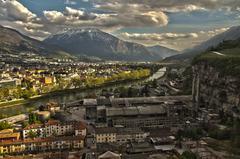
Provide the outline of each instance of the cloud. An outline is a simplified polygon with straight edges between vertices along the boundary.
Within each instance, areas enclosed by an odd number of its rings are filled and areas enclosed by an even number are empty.
[[[52,23],[62,23],[66,21],[66,18],[63,14],[63,13],[56,11],[45,11],[43,12],[45,17],[46,17],[46,19]]]
[[[199,34],[204,34],[202,35],[206,34],[206,35],[211,37],[220,33],[227,31],[229,28],[230,27],[222,27],[224,28],[219,28],[214,30],[204,31],[200,31]]]
[[[86,21],[95,19],[97,16],[95,14],[84,12],[86,11],[74,9],[69,7],[66,7],[64,12],[63,13],[58,11],[45,11],[43,12],[45,17],[48,21],[52,23],[63,24],[70,24],[68,25],[79,23],[82,21]]]
[[[34,14],[25,7],[22,4],[15,0],[0,0],[0,14],[1,19],[7,19],[13,21],[17,20],[26,21],[30,21],[36,18],[36,15]]]
[[[55,11],[44,11],[44,15],[45,17],[49,22],[61,25],[75,26],[82,27],[99,27],[103,29],[115,28],[130,27],[154,26],[163,26],[168,24],[168,18],[166,14],[162,12],[149,11],[147,12],[139,12],[138,10],[134,10],[126,12],[118,13],[104,13],[106,14],[89,13],[85,12],[87,11],[75,9],[68,7],[67,6],[63,12]]]
[[[185,4],[187,5],[179,6],[175,6],[163,8],[161,8],[162,11],[171,13],[182,12],[186,12],[201,11],[206,11],[207,9],[203,7],[198,6],[190,4]]]
[[[173,40],[181,39],[192,38],[197,38],[198,36],[198,34],[196,33],[186,33],[188,34],[180,33],[145,33],[141,34],[137,33],[130,34],[125,32],[126,33],[121,33],[121,36],[127,39],[136,40],[141,40],[146,41],[144,40],[151,41],[156,41]]]
[[[181,50],[192,47],[195,45],[199,44],[218,34],[228,30],[230,28],[219,28],[212,30],[202,31],[191,33],[171,33],[173,32],[165,33],[126,33],[128,32],[120,33],[119,35],[122,39],[139,43],[146,45],[160,45],[172,48],[177,50]]]
[[[192,11],[206,9],[216,9],[229,7],[231,10],[235,10],[240,7],[240,1],[238,0],[92,0],[99,6],[105,6],[108,4],[117,4],[140,5],[145,7],[145,9],[149,9],[153,10],[157,9],[161,10],[168,11],[168,10],[172,12],[175,11],[175,12],[184,11]]]
[[[33,13],[27,8],[21,4],[21,3],[16,0],[0,0],[0,15],[1,25],[8,26],[8,27],[15,28],[22,33],[32,37],[37,38],[45,37],[50,34],[47,30],[44,30],[45,26],[45,25],[41,19],[42,18],[37,17],[37,15]]]

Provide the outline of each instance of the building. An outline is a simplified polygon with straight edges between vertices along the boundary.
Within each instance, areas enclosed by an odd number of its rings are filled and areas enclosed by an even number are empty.
[[[1,80],[0,83],[0,88],[13,87],[15,87],[21,85],[21,80],[17,79],[12,79],[10,80]]]
[[[117,133],[116,137],[117,143],[135,142],[141,142],[145,141],[145,140],[149,135],[149,133],[147,132],[145,132],[138,128],[117,128]]]
[[[72,135],[77,136],[79,135],[86,136],[87,132],[87,128],[85,124],[81,122],[67,122],[61,123],[60,121],[56,120],[49,120],[49,121],[43,124],[36,124],[30,125],[23,129],[23,139],[25,139],[30,138],[30,137],[29,133],[32,132],[36,133],[37,137],[46,137],[57,136],[61,136]]]
[[[77,122],[79,123],[77,123],[74,125],[75,135],[78,136],[78,135],[87,136],[87,126],[83,123]]]
[[[105,127],[103,128],[97,128],[95,129],[96,133],[96,143],[113,143],[117,141],[116,138],[117,133],[117,129],[113,127]]]
[[[169,106],[159,105],[155,105],[157,106],[145,106],[125,107],[120,107],[116,108],[112,107],[106,109],[106,114],[108,125],[113,126],[118,126],[120,125],[124,127],[132,128],[143,127],[160,127],[158,126],[169,127],[179,126],[184,123],[183,122],[182,117],[181,119],[180,114],[175,114],[174,112],[170,111],[169,110]]]
[[[149,135],[149,133],[147,133],[138,128],[122,128],[110,127],[106,127],[104,128],[96,128],[96,142],[99,143],[112,143],[116,142],[118,143],[135,142],[133,141],[139,142],[143,142]]]
[[[35,134],[34,136],[40,137],[44,137],[46,136],[45,133],[45,127],[44,129],[43,124],[34,124],[30,125],[26,127],[22,130],[22,133],[23,139],[31,138],[32,137],[31,135]]]
[[[108,151],[102,154],[103,155],[98,156],[98,159],[121,159],[121,154],[114,153],[110,151]]]
[[[72,135],[74,135],[75,131],[74,126],[75,122],[69,122],[61,123],[60,121],[54,120],[49,120],[48,122],[44,124],[45,129],[46,137],[55,136]]]
[[[0,118],[0,122],[7,122],[11,124],[26,120],[28,117],[28,115],[24,114],[19,114],[21,115],[12,116],[7,118],[1,119]]]
[[[6,129],[1,131],[0,132],[0,142],[8,141],[12,141],[19,140],[20,136],[20,133],[18,132],[14,132],[13,129]]]
[[[11,141],[1,142],[0,145],[0,154],[20,154],[24,153],[41,152],[51,151],[68,150],[74,150],[74,149],[78,150],[83,148],[84,146],[84,136],[71,136],[67,137],[59,137],[45,138],[29,139],[25,140]]]
[[[43,76],[42,81],[45,85],[53,84],[54,82],[54,81],[53,77],[44,77]]]
[[[49,111],[38,111],[40,112],[36,112],[37,118],[41,121],[43,122],[48,120],[49,119],[51,114],[50,113]]]

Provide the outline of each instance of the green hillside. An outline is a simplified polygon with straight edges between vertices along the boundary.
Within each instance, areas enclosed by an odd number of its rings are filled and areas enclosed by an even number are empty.
[[[219,72],[223,75],[227,75],[236,76],[240,77],[240,38],[239,40],[233,41],[225,41],[218,46],[218,47],[210,49],[210,51],[204,53],[196,57],[193,61],[193,65],[197,64],[206,63],[214,67],[219,70]]]

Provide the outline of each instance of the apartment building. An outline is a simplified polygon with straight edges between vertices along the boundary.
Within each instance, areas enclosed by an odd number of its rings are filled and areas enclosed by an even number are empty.
[[[149,133],[145,132],[138,128],[119,128],[111,127],[107,127],[105,128],[97,128],[95,129],[96,133],[96,142],[99,143],[113,143],[115,142],[120,143],[133,142],[133,141],[140,142],[144,141],[149,135]]]
[[[14,132],[13,129],[6,129],[1,131],[0,132],[0,142],[7,141],[8,141],[11,140],[9,141],[19,140],[20,137],[20,133],[18,132]]]
[[[1,142],[0,145],[0,154],[19,154],[23,153],[42,152],[50,151],[57,150],[55,151],[63,150],[67,150],[80,149],[84,147],[84,136],[71,136],[67,137],[59,137],[45,138],[29,139],[25,140],[11,141]]]
[[[96,143],[113,143],[117,141],[116,138],[117,133],[117,129],[112,127],[105,127],[103,128],[97,128],[95,129],[96,133]]]
[[[23,139],[31,138],[32,136],[30,135],[35,134],[36,134],[37,137],[45,137],[45,129],[43,124],[33,124],[31,125],[30,125],[26,127],[22,130],[22,133]]]
[[[71,122],[61,123],[60,121],[54,120],[50,120],[44,125],[45,129],[46,137],[49,137],[54,135],[55,136],[72,135],[74,134],[75,130],[74,131],[74,126],[75,122]]]
[[[86,136],[87,132],[87,129],[85,124],[81,122],[67,122],[61,123],[60,121],[56,120],[50,120],[46,123],[42,124],[34,124],[27,127],[23,129],[23,139],[27,139],[30,138],[30,132],[32,132],[36,133],[37,137],[45,137],[58,136],[73,135],[77,136],[79,135]]]
[[[145,132],[138,128],[117,128],[117,132],[116,139],[118,143],[135,142],[133,141],[137,142],[141,142],[145,141],[145,140],[149,135],[149,133],[147,132]]]

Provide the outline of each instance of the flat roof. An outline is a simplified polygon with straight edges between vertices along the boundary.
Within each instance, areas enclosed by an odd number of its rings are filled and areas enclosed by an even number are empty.
[[[97,105],[97,99],[84,99],[83,101],[83,105],[86,106],[93,106]]]
[[[115,116],[127,116],[142,115],[146,115],[159,114],[163,114],[167,112],[165,107],[160,105],[161,106],[138,106],[130,107],[116,108],[114,107],[106,108],[106,114],[108,117]]]
[[[127,98],[116,98],[110,99],[110,102],[113,104],[125,104],[126,102],[133,103],[159,103],[167,101],[190,101],[192,100],[192,96],[187,96],[188,95],[184,96],[168,96],[152,97],[143,97]]]

